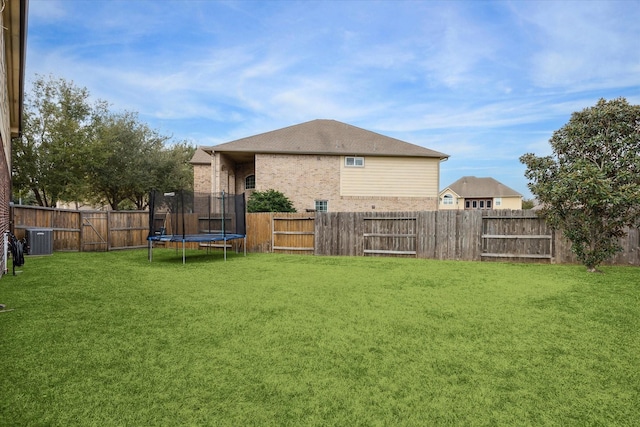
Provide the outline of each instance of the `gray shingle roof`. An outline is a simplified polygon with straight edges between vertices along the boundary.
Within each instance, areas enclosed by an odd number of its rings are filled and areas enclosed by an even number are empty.
[[[505,197],[522,196],[521,194],[492,178],[488,177],[482,178],[478,178],[474,176],[465,176],[446,187],[458,194],[458,196],[465,198],[482,197]]]
[[[227,152],[243,152],[293,154],[319,154],[340,155],[383,156],[449,158],[447,154],[442,153],[334,120],[317,119],[307,122],[209,147],[202,147],[204,151]]]
[[[194,153],[193,157],[190,161],[190,163],[195,164],[211,164],[212,157],[209,153],[205,152],[202,148],[198,147]]]

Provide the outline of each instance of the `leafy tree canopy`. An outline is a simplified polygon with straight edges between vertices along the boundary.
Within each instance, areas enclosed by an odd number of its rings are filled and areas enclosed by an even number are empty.
[[[290,200],[282,193],[272,189],[264,191],[254,191],[250,196],[247,203],[247,212],[296,212]]]
[[[90,104],[88,91],[60,78],[38,76],[33,85],[32,92],[26,94],[23,128],[23,137],[14,139],[12,149],[13,186],[16,196],[26,199],[31,193],[40,206],[54,206],[58,200],[70,202],[89,202],[100,205],[107,203],[114,209],[135,207],[143,210],[148,202],[148,193],[151,188],[178,188],[191,189],[193,185],[193,171],[189,162],[196,148],[185,142],[169,144],[170,137],[161,135],[138,120],[137,112],[116,113],[109,111],[106,102],[100,101]]]
[[[623,98],[607,101],[602,99],[594,106],[572,114],[568,123],[554,133],[550,141],[553,152],[550,156],[538,157],[530,153],[523,155],[519,160],[527,166],[525,176],[530,180],[529,187],[543,206],[542,213],[554,228],[562,229],[572,244],[572,249],[582,263],[591,271],[596,271],[597,266],[620,250],[619,237],[624,236],[626,227],[638,225],[640,217],[640,106],[630,104]]]
[[[23,116],[23,137],[12,140],[13,168],[13,186],[21,195],[31,191],[40,206],[54,206],[58,200],[82,197],[85,189],[84,176],[84,163],[89,154],[88,145],[92,136],[92,118],[106,107],[102,102],[90,104],[88,91],[84,88],[79,88],[64,79],[46,78],[39,76],[33,84],[32,91],[25,94],[25,106]]]

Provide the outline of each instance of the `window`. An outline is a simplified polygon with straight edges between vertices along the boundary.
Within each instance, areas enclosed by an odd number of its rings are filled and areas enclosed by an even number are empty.
[[[486,209],[492,209],[493,200],[489,199],[472,199],[470,200],[466,200],[465,203],[465,209],[479,209],[483,210]]]
[[[502,202],[501,198],[495,198],[495,206],[501,206],[501,200]]]
[[[245,178],[245,188],[246,190],[255,189],[255,175],[250,175]]]
[[[345,166],[350,167],[364,167],[364,157],[345,157]]]
[[[328,210],[328,201],[326,200],[315,200],[315,210],[318,212],[327,212]]]
[[[453,205],[453,196],[449,194],[445,194],[443,198],[443,204],[446,205]]]

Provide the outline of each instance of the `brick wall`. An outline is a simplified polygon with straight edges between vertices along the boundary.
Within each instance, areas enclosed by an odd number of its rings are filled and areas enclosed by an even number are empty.
[[[255,158],[256,180],[256,190],[262,191],[273,189],[284,193],[292,202],[298,212],[315,208],[315,200],[329,200],[329,210],[333,210],[332,203],[339,199],[340,157],[328,156],[270,154],[256,154]]]
[[[251,162],[239,164],[235,164],[223,155],[215,154],[212,165],[194,164],[194,192],[217,192],[224,191],[239,194],[244,192],[248,198],[252,191],[244,188],[247,175],[256,174],[256,191],[265,191],[271,189],[281,192],[290,199],[298,212],[315,209],[315,200],[326,200],[330,212],[344,211],[355,212],[380,211],[438,210],[438,197],[400,197],[378,196],[344,196],[340,195],[342,156],[280,154],[255,154],[255,164]]]
[[[0,276],[6,272],[7,268],[7,260],[5,259],[6,249],[4,243],[4,235],[6,231],[9,231],[10,208],[9,204],[11,199],[10,192],[10,175],[8,167],[8,163],[4,154],[4,143],[0,137],[0,144],[2,149],[2,153],[0,156]]]
[[[211,177],[212,175],[212,169],[210,164],[193,164],[194,178],[194,192],[201,193],[208,193],[212,191]]]
[[[342,156],[304,155],[264,154],[256,154],[256,190],[263,191],[271,189],[283,192],[292,202],[298,212],[303,212],[307,209],[315,209],[315,200],[328,200],[328,211],[335,212],[342,211],[355,212],[378,211],[437,210],[437,197],[401,197],[357,196],[341,196],[340,191],[341,168]]]

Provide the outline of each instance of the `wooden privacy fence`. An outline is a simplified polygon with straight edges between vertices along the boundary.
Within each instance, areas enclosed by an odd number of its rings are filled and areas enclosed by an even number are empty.
[[[27,230],[33,228],[42,228],[51,229],[53,233],[53,250],[58,251],[105,251],[129,248],[146,247],[148,230],[148,211],[81,211],[27,206],[12,206],[11,211],[11,217],[15,234],[19,238],[23,238]]]
[[[502,261],[561,263],[576,263],[577,259],[571,251],[571,243],[558,231],[554,231],[533,211],[496,210],[492,211],[466,210],[462,211],[435,211],[380,213],[317,213],[315,221],[315,255],[373,256],[397,256],[451,260]],[[620,243],[624,249],[608,263],[622,265],[640,265],[640,237],[637,229],[630,229]]]
[[[576,263],[577,259],[571,251],[571,243],[558,231],[554,231],[532,211],[496,210],[492,211],[463,210],[457,211],[383,212],[355,213],[351,212],[287,213],[250,213],[246,215],[248,252],[270,252],[300,254],[358,256],[391,256],[454,260]],[[23,238],[28,228],[48,228],[53,230],[54,251],[102,251],[147,246],[148,211],[80,211],[20,206],[13,206],[11,216],[17,238]],[[608,263],[622,265],[640,265],[640,234],[638,229],[630,229],[620,241],[623,250]],[[203,228],[199,218],[188,219],[190,226]],[[208,221],[206,229],[213,228]]]
[[[313,254],[315,249],[314,226],[315,219],[313,214],[305,213],[248,213],[246,217],[247,233],[247,251],[252,252],[271,252],[297,254]]]
[[[316,245],[316,255],[380,256],[395,256],[443,259],[479,260],[481,249],[480,237],[482,226],[482,217],[479,211],[422,211],[416,212],[335,213],[316,213],[315,231]]]
[[[539,218],[533,211],[494,211],[482,216],[482,250],[480,255],[483,260],[492,260],[508,259],[552,261],[554,257],[554,246],[555,234],[545,221]]]

